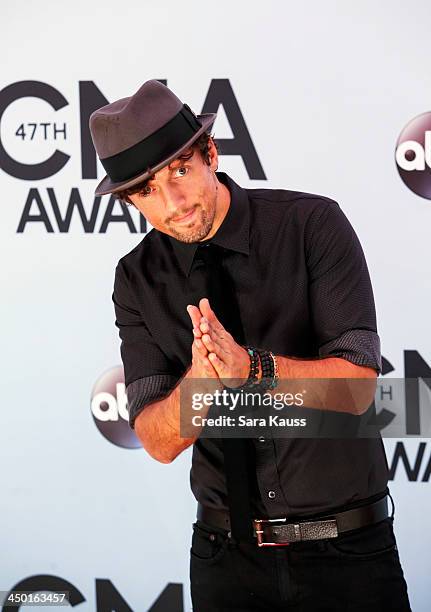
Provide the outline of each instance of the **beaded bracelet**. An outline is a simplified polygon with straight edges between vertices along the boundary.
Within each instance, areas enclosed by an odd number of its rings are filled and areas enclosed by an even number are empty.
[[[258,375],[260,359],[259,358],[259,354],[257,350],[250,347],[245,347],[249,355],[250,359],[250,366],[249,375],[246,381],[242,387],[247,388],[254,386],[258,381]]]
[[[271,351],[267,351],[263,349],[258,349],[251,347],[244,347],[248,350],[251,349],[252,351],[257,353],[261,365],[262,377],[260,381],[255,380],[252,388],[258,391],[262,392],[268,389],[273,389],[277,386],[279,377],[278,368],[278,364],[275,356]]]
[[[278,384],[279,378],[279,371],[277,359],[275,355],[271,352],[270,353],[272,360],[273,358],[274,368],[274,373],[273,380],[271,384],[271,389],[275,388]]]
[[[260,382],[260,390],[264,391],[271,387],[274,377],[274,361],[272,360],[270,352],[265,350],[259,349],[259,354],[261,362],[262,368],[262,378]]]

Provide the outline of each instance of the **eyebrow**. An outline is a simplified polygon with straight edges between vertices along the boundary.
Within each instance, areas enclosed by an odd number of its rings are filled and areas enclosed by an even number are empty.
[[[194,149],[192,153],[193,154],[187,154],[176,158],[167,166],[170,171],[172,171],[172,165],[178,162],[187,162],[191,160],[194,155]],[[154,174],[148,178],[145,182],[143,186],[143,188],[150,182],[155,180],[155,176]]]
[[[191,154],[184,154],[178,157],[171,162],[168,166],[169,169],[171,169],[171,165],[176,163],[177,162],[186,162],[192,159],[194,155],[194,151],[193,150]]]

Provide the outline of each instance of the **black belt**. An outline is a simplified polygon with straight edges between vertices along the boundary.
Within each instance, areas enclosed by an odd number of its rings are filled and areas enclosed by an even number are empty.
[[[353,530],[382,521],[388,517],[388,497],[386,494],[382,499],[360,507],[336,513],[322,515],[312,520],[298,517],[296,521],[289,521],[288,517],[273,519],[253,519],[253,530],[258,546],[279,546],[306,540],[317,540],[337,537],[339,533]],[[217,510],[206,507],[198,502],[197,519],[210,525],[227,530],[229,537],[231,528],[228,510]]]

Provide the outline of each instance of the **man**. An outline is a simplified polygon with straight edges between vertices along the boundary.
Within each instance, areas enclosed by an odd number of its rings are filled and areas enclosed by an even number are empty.
[[[129,407],[130,423],[150,456],[167,464],[193,443],[191,486],[198,503],[198,519],[193,525],[190,573],[194,611],[322,610],[410,610],[387,502],[387,464],[381,438],[341,439],[263,436],[228,441],[197,435],[180,435],[180,395],[200,381],[214,391],[234,387],[238,393],[251,388],[272,393],[284,384],[291,390],[299,379],[360,379],[375,386],[376,373],[380,372],[380,354],[371,284],[360,243],[337,203],[321,196],[284,190],[242,189],[227,175],[218,171],[218,152],[210,133],[215,114],[197,116],[160,82],[148,81],[133,95],[98,109],[89,119],[94,145],[107,174],[95,191],[99,195],[114,193],[144,215],[154,229],[117,264],[113,294]],[[303,411],[334,411],[352,419],[366,412],[373,395],[348,403],[336,393],[328,404],[321,400]]]

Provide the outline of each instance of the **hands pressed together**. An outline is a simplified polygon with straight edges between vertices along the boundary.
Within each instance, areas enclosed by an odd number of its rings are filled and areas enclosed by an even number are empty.
[[[207,298],[202,298],[199,302],[199,306],[189,305],[187,310],[192,322],[194,339],[192,346],[192,367],[193,377],[200,378],[218,378],[225,384],[232,387],[241,385],[245,380],[239,380],[237,384],[232,384],[232,379],[247,379],[250,366],[250,359],[247,351],[235,341],[232,336],[223,326],[212,309]]]

